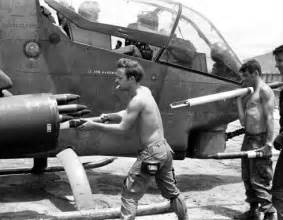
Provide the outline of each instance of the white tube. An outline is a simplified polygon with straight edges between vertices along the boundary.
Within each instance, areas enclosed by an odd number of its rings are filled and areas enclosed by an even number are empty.
[[[213,102],[223,100],[241,96],[244,95],[255,92],[253,91],[255,90],[251,87],[247,87],[249,88],[244,88],[232,90],[230,91],[213,94],[194,98],[188,99],[181,101],[175,102],[170,104],[170,107],[173,109],[182,107],[186,107],[186,106],[190,107],[199,105]]]
[[[60,219],[94,219],[98,220],[103,219],[108,219],[119,218],[120,216],[120,208],[106,208],[108,209],[96,210],[91,210],[75,211],[56,213],[51,213],[49,216]],[[169,202],[163,202],[161,203],[139,206],[137,212],[137,216],[144,215],[150,215],[168,212],[171,211]]]
[[[74,151],[69,148],[62,151],[56,155],[63,165],[71,186],[72,191],[75,199],[78,210],[85,210],[92,209],[95,207],[89,182],[84,169],[78,157]]]

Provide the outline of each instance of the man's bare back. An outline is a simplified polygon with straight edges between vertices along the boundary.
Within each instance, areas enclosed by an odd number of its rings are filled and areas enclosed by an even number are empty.
[[[140,112],[137,120],[138,124],[137,128],[140,139],[142,146],[146,146],[151,143],[164,139],[164,134],[162,121],[159,109],[150,91],[147,87],[141,86],[136,90],[136,95],[131,99],[129,104],[129,106],[134,99],[139,106],[140,104]]]
[[[257,134],[266,132],[266,118],[264,114],[264,109],[266,105],[266,101],[273,97],[273,92],[269,86],[263,82],[261,80],[258,87],[253,94],[246,98],[244,107],[245,113],[245,127],[247,132],[251,134]]]

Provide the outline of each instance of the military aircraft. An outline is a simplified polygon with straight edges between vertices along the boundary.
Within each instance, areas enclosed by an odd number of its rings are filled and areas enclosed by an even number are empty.
[[[11,91],[14,95],[40,93],[65,94],[79,94],[81,103],[91,110],[90,116],[97,116],[103,113],[118,111],[125,108],[128,97],[122,92],[116,93],[114,82],[117,61],[123,57],[138,60],[147,72],[142,83],[150,88],[162,114],[166,138],[175,152],[175,159],[182,159],[186,157],[201,158],[225,150],[225,130],[228,123],[237,119],[235,100],[229,99],[194,107],[189,110],[185,108],[171,109],[170,104],[179,100],[233,90],[241,87],[238,71],[241,62],[215,26],[206,18],[198,12],[177,2],[158,0],[97,0],[84,6],[84,1],[42,0],[0,0],[0,68],[14,81]],[[125,135],[116,135],[95,131],[81,131],[74,129],[65,129],[58,132],[58,141],[45,150],[37,148],[34,144],[17,147],[0,147],[0,159],[29,157],[36,158],[34,167],[45,168],[46,158],[55,156],[59,149],[63,149],[69,146],[79,155],[100,155],[135,156],[138,143],[134,129]],[[83,115],[82,111],[76,115]]]

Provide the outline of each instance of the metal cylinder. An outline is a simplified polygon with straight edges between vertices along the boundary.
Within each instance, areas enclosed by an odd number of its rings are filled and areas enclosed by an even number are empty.
[[[90,186],[84,169],[77,155],[71,148],[63,150],[56,155],[63,165],[71,186],[72,191],[75,199],[78,210],[85,210],[92,209],[95,207]]]
[[[266,158],[274,156],[278,156],[279,155],[279,151],[274,151],[276,150],[271,151],[269,154],[265,154],[261,151],[250,150],[250,151],[233,152],[229,152],[225,153],[226,152],[221,153],[217,153],[212,155],[209,155],[205,157],[202,158],[205,159],[229,159],[246,158],[250,158],[248,159],[257,158]]]
[[[35,153],[44,152],[56,148],[59,131],[59,116],[56,99],[53,98],[51,94],[34,94],[30,95],[22,95],[0,98],[0,158],[13,158],[17,157],[30,156]]]
[[[58,108],[59,113],[62,114],[74,113],[79,112],[88,108],[84,105],[74,104],[68,104],[66,105],[59,105]]]
[[[170,106],[173,110],[175,108],[186,107],[190,107],[205,104],[218,101],[224,100],[237,97],[251,93],[255,92],[254,91],[252,87],[247,87],[249,88],[244,88],[232,90],[230,91],[213,94],[199,97],[193,98],[175,102],[170,104]]]
[[[56,95],[53,95],[53,96],[56,100],[59,105],[63,104],[67,104],[68,103],[76,100],[80,98],[80,96],[75,94],[60,94]]]

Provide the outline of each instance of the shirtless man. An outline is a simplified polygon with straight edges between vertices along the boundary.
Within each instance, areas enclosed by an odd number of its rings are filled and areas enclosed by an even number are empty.
[[[247,97],[241,97],[237,100],[240,123],[245,127],[246,131],[242,147],[242,151],[253,150],[258,150],[262,151],[266,154],[271,154],[273,137],[273,128],[274,124],[273,120],[274,100],[274,94],[272,90],[261,78],[261,68],[259,63],[255,60],[251,60],[242,65],[240,71],[244,87],[253,87],[255,92]],[[270,157],[266,158],[252,159],[242,158],[242,177],[245,186],[247,199],[246,200],[250,205],[250,210],[238,217],[241,219],[246,219],[251,220],[256,219],[260,219],[260,211],[264,213],[264,220],[271,220],[275,219],[275,210],[272,204],[270,191],[273,171],[272,170],[272,161]]]
[[[128,59],[123,58],[118,61],[118,65],[115,83],[117,84],[116,89],[127,91],[131,97],[126,109],[117,113],[105,114],[101,116],[102,121],[121,121],[117,124],[95,122],[90,119],[79,127],[82,129],[98,129],[106,132],[121,133],[126,132],[132,128],[134,124],[137,124],[137,131],[141,144],[137,150],[139,153],[136,161],[131,168],[123,184],[122,193],[121,219],[133,219],[135,218],[138,201],[144,194],[153,176],[154,177],[162,195],[169,200],[172,208],[180,220],[188,219],[186,205],[180,195],[180,192],[176,186],[172,164],[172,150],[164,138],[163,126],[161,116],[157,105],[149,89],[140,84],[144,71],[138,62]]]

